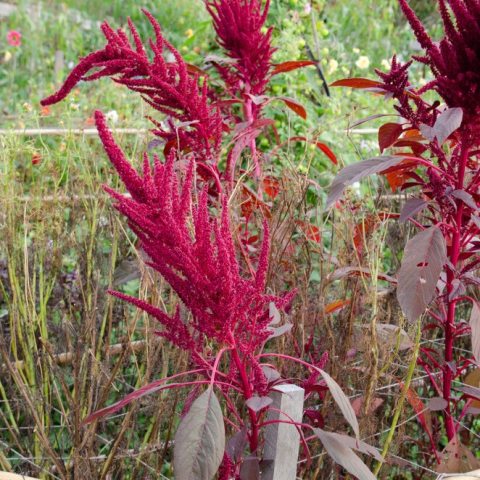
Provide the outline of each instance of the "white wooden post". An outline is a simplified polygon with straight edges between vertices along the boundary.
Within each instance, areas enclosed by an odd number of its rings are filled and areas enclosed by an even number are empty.
[[[262,480],[296,480],[297,466],[300,442],[300,436],[296,426],[285,423],[272,423],[266,427],[265,434],[264,460],[267,461],[265,467],[262,472]],[[273,401],[270,406],[280,411],[269,410],[267,421],[274,420],[280,420],[288,422],[301,422],[303,414],[304,393],[304,389],[292,384],[278,385],[270,395]]]

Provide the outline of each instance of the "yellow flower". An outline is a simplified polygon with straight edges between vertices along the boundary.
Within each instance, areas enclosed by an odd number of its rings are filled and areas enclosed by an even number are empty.
[[[194,34],[194,31],[190,28],[185,31],[185,35],[187,38],[191,38]]]
[[[358,48],[354,48],[352,49],[353,53],[357,54],[361,52],[360,51]]]
[[[32,112],[33,108],[31,104],[27,102],[26,101],[23,105],[24,110],[28,112]]]
[[[6,63],[10,61],[12,57],[12,55],[9,51],[5,51],[3,59],[4,62]]]
[[[334,59],[330,59],[328,63],[328,66],[327,73],[330,75],[337,71],[339,63]]]
[[[356,62],[356,66],[360,69],[368,69],[370,65],[370,61],[368,57],[366,56],[360,56]]]

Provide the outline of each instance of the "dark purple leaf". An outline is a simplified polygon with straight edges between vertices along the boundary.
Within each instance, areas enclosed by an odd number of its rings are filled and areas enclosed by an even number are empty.
[[[344,189],[348,186],[370,175],[378,173],[397,165],[406,159],[405,157],[399,156],[381,156],[349,165],[342,169],[333,180],[327,200],[327,208],[331,207],[334,203],[340,199],[343,194]]]
[[[333,398],[340,409],[344,417],[350,425],[354,432],[357,439],[359,438],[359,425],[355,413],[351,404],[348,398],[345,394],[341,388],[333,378],[322,369],[316,368],[321,374],[326,383]]]
[[[175,435],[174,458],[174,464],[175,478],[182,480],[211,480],[215,475],[222,461],[225,450],[225,431],[222,410],[212,387],[210,387],[194,401],[189,411],[182,420]]]
[[[429,400],[429,401],[427,406],[430,411],[439,411],[443,410],[448,407],[448,402],[444,399],[440,397],[434,397]]]
[[[407,242],[400,270],[398,276],[397,297],[403,312],[410,322],[417,320],[423,313],[435,295],[436,286],[443,268],[447,260],[445,239],[440,229],[434,226],[420,232]]]
[[[260,480],[260,465],[258,457],[248,457],[243,460],[240,471],[240,480]]]
[[[258,412],[265,408],[269,406],[273,401],[270,397],[266,396],[258,397],[260,396],[254,396],[250,398],[246,401],[246,403],[247,407],[255,412]]]
[[[344,434],[332,432],[327,432],[323,431],[323,433],[327,433],[329,437],[335,438],[349,448],[371,456],[380,462],[384,462],[384,459],[377,449],[363,441],[356,439]]]
[[[461,126],[463,116],[463,112],[461,108],[450,108],[443,111],[438,117],[433,127],[423,124],[420,126],[420,130],[423,136],[432,142],[436,139],[441,146],[449,136]]]
[[[247,443],[247,431],[246,426],[239,431],[234,434],[228,441],[225,450],[227,454],[235,463],[241,460],[244,451]]]
[[[399,222],[403,223],[407,221],[409,218],[414,216],[422,210],[428,205],[428,202],[418,198],[411,198],[405,202],[405,204],[402,209],[399,219]]]
[[[476,204],[476,203],[472,196],[467,192],[463,190],[454,190],[451,195],[454,197],[459,199],[463,201],[464,203],[475,211],[480,208],[480,206]]]
[[[466,385],[462,386],[456,387],[453,387],[457,390],[462,392],[466,395],[470,397],[477,399],[475,400],[480,400],[480,388],[475,387]]]
[[[320,429],[315,429],[315,433],[321,441],[325,449],[332,459],[359,480],[375,480],[375,477],[363,462],[344,441],[339,439],[331,433]]]

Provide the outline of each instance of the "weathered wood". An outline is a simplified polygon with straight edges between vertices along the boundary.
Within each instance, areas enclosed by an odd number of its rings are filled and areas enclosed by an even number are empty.
[[[2,2],[0,2],[0,18],[5,18],[9,16],[15,12],[17,8],[16,6],[8,3]]]
[[[37,480],[39,479],[28,476],[11,473],[5,472],[0,472],[0,480]]]
[[[437,477],[437,480],[479,480],[480,478],[480,469],[477,470],[465,473],[457,474],[443,474]]]
[[[282,422],[294,422],[301,423],[303,414],[304,390],[296,385],[287,384],[276,387],[270,396],[273,401],[268,416],[267,421],[279,422],[270,424],[266,427],[265,436],[265,446],[264,451],[265,467],[262,473],[262,480],[296,480],[297,466],[300,442],[300,437],[298,429],[295,425]]]

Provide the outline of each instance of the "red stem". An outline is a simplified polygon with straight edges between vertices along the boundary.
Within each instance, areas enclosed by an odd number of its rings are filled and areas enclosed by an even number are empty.
[[[232,348],[232,358],[236,366],[240,376],[243,387],[243,391],[245,399],[247,400],[252,397],[252,391],[250,383],[248,377],[245,364],[240,358],[237,348]],[[250,419],[251,427],[251,431],[249,434],[250,453],[256,454],[258,447],[259,432],[259,428],[258,419],[256,413],[252,410],[248,408]]]
[[[452,267],[448,269],[446,286],[447,294],[447,312],[444,329],[445,329],[445,347],[444,356],[445,364],[443,367],[443,397],[447,402],[447,406],[445,409],[445,421],[447,437],[450,442],[456,435],[454,419],[452,409],[452,401],[451,397],[452,383],[455,377],[455,373],[449,364],[453,361],[455,333],[455,323],[457,298],[450,298],[454,288],[455,271],[461,251],[463,207],[463,202],[457,199],[456,204],[457,208],[455,217],[452,224],[453,230],[452,240],[449,257]],[[469,149],[466,145],[461,152],[459,160],[458,175],[456,185],[456,189],[463,190],[464,186],[465,171],[469,156]]]

